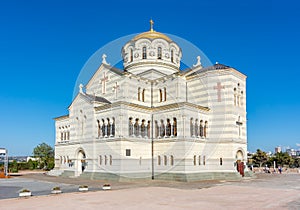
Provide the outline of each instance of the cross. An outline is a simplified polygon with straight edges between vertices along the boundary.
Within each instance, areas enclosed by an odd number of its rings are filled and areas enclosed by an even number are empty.
[[[214,88],[216,91],[217,89],[218,98],[218,102],[221,102],[221,89],[225,89],[225,86],[222,86],[220,82],[218,82],[216,87],[215,85]]]
[[[150,22],[150,30],[152,33],[153,29],[154,21],[151,19]]]
[[[240,115],[237,122],[236,120],[236,125],[239,126],[239,136],[241,136],[241,127],[243,124],[240,120]]]
[[[102,86],[102,94],[105,94],[106,92],[106,82],[110,81],[109,80],[108,76],[106,76],[106,72],[104,72],[103,77],[101,80]]]
[[[80,110],[80,112],[79,117],[76,117],[77,122],[78,120],[80,131],[81,129],[81,135],[83,135],[84,127],[84,123],[87,117],[85,117],[87,116],[83,114],[82,110]]]
[[[120,91],[120,87],[117,83],[117,81],[113,87],[113,91],[115,92],[115,99],[117,99],[117,93],[119,89]]]

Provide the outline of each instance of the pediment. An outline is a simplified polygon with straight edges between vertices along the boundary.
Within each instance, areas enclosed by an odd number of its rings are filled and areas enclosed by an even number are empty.
[[[167,74],[165,74],[157,70],[153,69],[150,69],[137,75],[138,76],[145,79],[154,80],[167,76]]]

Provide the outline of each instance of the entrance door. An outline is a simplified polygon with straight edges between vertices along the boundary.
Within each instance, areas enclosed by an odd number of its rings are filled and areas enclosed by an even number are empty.
[[[77,163],[76,172],[75,176],[80,176],[85,169],[85,160],[86,156],[83,150],[80,150],[77,155]]]
[[[240,149],[238,152],[237,150],[236,157],[237,162],[236,160],[237,171],[244,177],[244,172],[245,166],[243,161],[244,157],[243,153]]]

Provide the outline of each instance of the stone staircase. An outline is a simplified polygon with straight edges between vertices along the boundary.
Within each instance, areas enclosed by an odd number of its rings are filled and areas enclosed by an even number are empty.
[[[52,170],[47,172],[47,175],[52,176],[60,176],[64,171],[63,170],[53,169]]]

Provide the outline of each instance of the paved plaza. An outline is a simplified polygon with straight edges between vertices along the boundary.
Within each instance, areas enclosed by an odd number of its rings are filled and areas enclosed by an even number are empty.
[[[75,178],[70,178],[52,177],[42,174],[27,174],[25,175],[7,179],[0,179],[0,207],[6,209],[155,209],[243,209],[247,208],[256,209],[272,209],[280,207],[282,209],[300,209],[300,174],[257,174],[255,178],[247,178],[240,181],[232,182],[226,181],[204,181],[184,183],[180,182],[152,181],[120,182],[109,182],[113,189],[109,191],[102,191],[101,186],[108,182],[96,180],[86,180]],[[28,198],[18,198],[18,191],[24,188],[32,190],[33,197]],[[62,188],[63,193],[58,195],[50,195],[51,190],[54,186],[58,186]],[[88,185],[90,191],[86,193],[78,192],[78,185]]]

